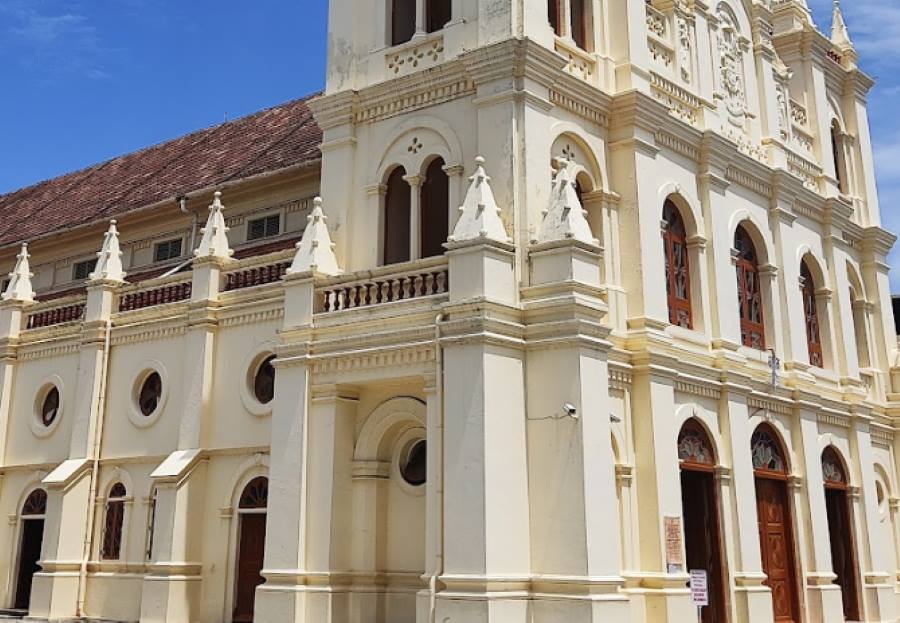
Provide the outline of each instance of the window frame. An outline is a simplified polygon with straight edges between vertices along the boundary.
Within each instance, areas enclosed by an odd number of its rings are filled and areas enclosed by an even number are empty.
[[[280,211],[266,214],[247,219],[245,240],[249,243],[274,238],[281,235],[284,230],[284,220]],[[263,222],[263,234],[255,237],[251,236],[253,223]],[[268,223],[273,219],[277,219],[278,227],[276,233],[268,233]]]
[[[127,489],[122,482],[116,482],[109,490],[106,502],[103,537],[101,544],[101,560],[108,561],[122,560],[122,549],[124,542],[124,531],[127,495]]]
[[[755,243],[747,230],[743,225],[739,225],[736,231],[734,244],[738,291],[741,340],[743,346],[763,351],[766,350],[767,339],[765,325],[764,295],[762,285],[758,251]],[[738,244],[738,236],[744,236],[752,251],[752,259],[748,257]],[[759,318],[758,322],[751,320],[751,301],[753,297],[758,297],[758,306]],[[754,292],[749,289],[747,276],[753,274],[756,288]],[[759,335],[759,344],[753,344],[753,334]]]
[[[183,237],[175,237],[154,243],[153,252],[153,263],[160,263],[178,259],[184,256],[184,241]],[[169,248],[176,242],[178,246],[178,253],[175,255],[170,255],[160,259],[160,249],[165,248]]]
[[[90,279],[91,274],[96,270],[98,258],[94,258],[92,259],[87,259],[78,261],[73,263],[72,274],[72,281],[82,281]],[[79,272],[84,267],[86,267],[86,271],[84,275],[80,277]]]
[[[690,254],[688,247],[686,226],[680,210],[671,200],[667,200],[664,205],[663,212],[663,238],[666,286],[668,307],[669,323],[690,330],[694,329]],[[677,245],[681,245],[683,249],[683,267],[685,283],[686,298],[682,299],[677,294],[677,284],[678,276],[675,264],[675,250]],[[678,313],[683,312],[687,314],[687,326],[679,322]],[[681,225],[678,232],[677,225]]]
[[[801,264],[801,295],[803,304],[804,320],[809,361],[810,365],[823,369],[825,365],[822,337],[821,322],[818,306],[815,281],[805,259]]]

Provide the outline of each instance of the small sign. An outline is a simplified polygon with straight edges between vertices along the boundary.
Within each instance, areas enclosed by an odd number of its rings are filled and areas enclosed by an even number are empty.
[[[683,551],[682,542],[681,517],[664,517],[665,552],[667,569],[669,573],[674,573],[681,572],[683,568]]]
[[[706,570],[690,570],[690,586],[692,602],[694,606],[701,607],[708,606],[709,602],[708,583],[708,578]]]

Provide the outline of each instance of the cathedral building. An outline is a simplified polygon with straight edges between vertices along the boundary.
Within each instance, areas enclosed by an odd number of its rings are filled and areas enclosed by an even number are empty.
[[[816,29],[805,0],[331,0],[325,91],[0,197],[0,263],[9,270],[0,304],[0,514],[0,602],[4,615],[36,622],[84,620],[151,623],[803,623],[895,622],[900,612],[900,436],[900,360],[886,260],[896,238],[881,227],[866,100],[874,82],[863,71],[837,3],[829,36]],[[706,599],[687,585],[706,577]]]

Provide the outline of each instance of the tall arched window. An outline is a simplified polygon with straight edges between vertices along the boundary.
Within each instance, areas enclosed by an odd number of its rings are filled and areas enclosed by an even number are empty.
[[[663,216],[665,227],[663,234],[667,292],[670,323],[679,326],[689,329],[693,329],[690,277],[690,270],[687,246],[685,225],[678,209],[671,201],[667,200],[664,205]]]
[[[570,4],[571,20],[571,35],[577,46],[582,49],[588,49],[588,27],[587,4],[584,0],[569,0]]]
[[[426,7],[426,28],[429,33],[435,32],[444,28],[447,23],[451,20],[451,0],[428,0]]]
[[[124,523],[125,501],[127,494],[126,488],[120,483],[116,483],[110,490],[107,501],[105,525],[101,556],[103,560],[118,560],[121,554],[122,536]]]
[[[762,294],[760,280],[758,258],[754,243],[743,226],[738,226],[735,235],[736,264],[739,299],[741,336],[743,346],[764,350],[766,346],[765,335]]]
[[[445,164],[442,158],[436,158],[427,168],[425,178],[421,188],[421,256],[426,258],[444,254],[443,244],[447,242],[448,235],[449,203],[449,179],[444,169]]]
[[[851,286],[850,293],[850,297],[852,309],[852,315],[854,327],[854,335],[856,343],[858,363],[861,368],[867,368],[871,366],[871,358],[868,343],[867,316],[865,297]]]
[[[836,177],[839,189],[842,194],[849,194],[849,188],[847,174],[847,170],[844,151],[843,133],[837,119],[832,121],[831,132],[831,138],[832,152]]]
[[[548,0],[548,20],[556,35],[561,37],[570,36],[578,47],[585,50],[589,50],[590,17],[590,3],[585,0]],[[567,24],[565,19],[567,14],[570,17]]]
[[[817,305],[815,281],[805,260],[801,264],[801,287],[803,303],[808,350],[810,364],[820,368],[824,368],[824,360],[821,340],[821,336]]]
[[[385,265],[410,261],[410,186],[405,179],[406,171],[401,167],[396,167],[389,177],[385,199],[383,242],[383,259]]]
[[[562,20],[561,10],[562,12],[562,2],[565,0],[548,0],[548,20],[556,35],[560,37],[563,33],[561,28]]]
[[[410,41],[415,33],[416,25],[416,0],[392,0],[391,23],[391,41],[392,45],[398,45]]]

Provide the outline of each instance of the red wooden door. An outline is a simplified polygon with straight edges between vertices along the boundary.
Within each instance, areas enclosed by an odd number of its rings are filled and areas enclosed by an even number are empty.
[[[18,610],[28,610],[30,605],[30,599],[34,574],[40,570],[39,561],[41,556],[44,528],[44,519],[27,519],[22,521],[22,533],[20,549],[20,555],[14,608]]]
[[[799,622],[799,610],[795,576],[794,550],[787,495],[786,483],[781,480],[756,477],[756,490],[758,509],[758,520],[763,570],[767,577],[766,583],[772,591],[774,618],[775,622]]]
[[[233,623],[252,623],[254,611],[255,590],[265,579],[260,575],[263,568],[266,527],[266,515],[262,513],[241,515],[240,538],[236,574],[237,578],[234,611],[232,619]]]

